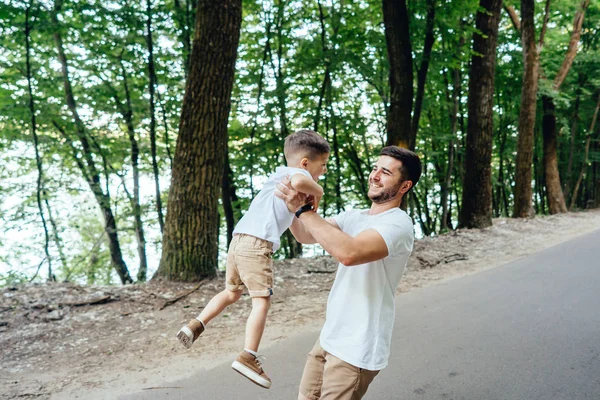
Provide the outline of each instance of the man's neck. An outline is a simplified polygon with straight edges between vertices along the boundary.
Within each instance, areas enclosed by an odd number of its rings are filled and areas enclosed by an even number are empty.
[[[384,212],[394,208],[399,208],[403,197],[399,197],[401,198],[392,199],[389,201],[382,203],[375,203],[373,202],[370,209],[368,213],[370,215],[376,215]]]

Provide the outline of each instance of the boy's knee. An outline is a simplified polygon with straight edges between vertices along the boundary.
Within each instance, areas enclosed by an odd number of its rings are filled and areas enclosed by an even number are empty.
[[[253,297],[252,300],[252,307],[255,308],[259,309],[268,310],[270,307],[271,302],[270,297]]]
[[[227,296],[227,298],[231,303],[236,302],[240,298],[242,294],[242,290],[231,291],[226,289],[225,292]]]

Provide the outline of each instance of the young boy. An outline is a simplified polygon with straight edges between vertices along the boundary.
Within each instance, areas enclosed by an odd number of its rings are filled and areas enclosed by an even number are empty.
[[[264,330],[273,288],[272,254],[280,247],[280,236],[293,222],[294,214],[289,211],[284,201],[274,195],[276,185],[286,177],[290,177],[291,184],[297,191],[313,196],[315,208],[323,194],[323,189],[316,183],[321,175],[325,173],[330,151],[330,147],[326,140],[312,130],[300,130],[285,138],[284,153],[288,167],[278,167],[265,184],[235,228],[228,254],[226,268],[226,289],[213,297],[200,314],[177,333],[177,337],[184,346],[189,348],[205,329],[207,324],[227,307],[240,299],[244,286],[252,299],[252,310],[247,321],[245,336],[245,348],[233,363],[232,368],[258,385],[269,389],[272,381],[263,371],[261,361],[263,357],[257,354],[260,341]],[[304,206],[296,214],[306,211]]]

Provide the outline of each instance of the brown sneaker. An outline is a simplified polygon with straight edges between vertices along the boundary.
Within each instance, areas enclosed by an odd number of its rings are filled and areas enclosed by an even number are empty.
[[[271,386],[271,380],[265,373],[262,368],[262,360],[265,360],[264,356],[259,356],[257,357],[243,350],[232,365],[233,369],[250,380],[254,383],[264,388],[269,389]]]
[[[187,326],[182,327],[176,335],[182,345],[189,349],[193,343],[200,335],[204,331],[204,327],[203,323],[196,319],[192,319]]]

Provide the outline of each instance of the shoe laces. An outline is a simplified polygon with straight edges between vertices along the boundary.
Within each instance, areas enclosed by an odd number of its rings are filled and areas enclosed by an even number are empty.
[[[266,360],[267,358],[263,355],[257,355],[256,357],[255,355],[255,360],[259,367],[262,367],[262,365]]]

